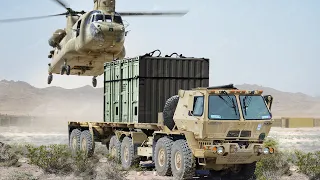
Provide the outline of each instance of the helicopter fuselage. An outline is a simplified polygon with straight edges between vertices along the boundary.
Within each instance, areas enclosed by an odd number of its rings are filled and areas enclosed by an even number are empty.
[[[124,44],[126,32],[120,14],[115,14],[113,15],[96,10],[85,14],[78,19],[73,25],[70,30],[69,28],[62,39],[60,35],[61,41],[54,46],[53,42],[49,40],[49,44],[54,47],[51,63],[49,65],[49,74],[60,74],[61,68],[62,66],[66,65],[70,66],[70,75],[91,76],[98,76],[103,74],[103,64],[112,60],[124,58],[125,54],[126,54]]]

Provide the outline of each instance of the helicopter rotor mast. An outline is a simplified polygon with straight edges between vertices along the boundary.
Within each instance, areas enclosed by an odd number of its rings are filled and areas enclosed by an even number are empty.
[[[94,4],[94,10],[98,10],[103,11],[110,13],[114,13],[115,11],[115,5],[116,1],[115,3],[116,0],[93,0]]]

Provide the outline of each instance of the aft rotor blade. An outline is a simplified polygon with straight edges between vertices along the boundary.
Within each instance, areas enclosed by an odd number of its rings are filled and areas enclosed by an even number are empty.
[[[120,12],[118,13],[122,16],[167,16],[165,15],[170,16],[183,16],[188,13],[185,11],[183,12]]]
[[[18,18],[8,19],[0,20],[0,23],[8,23],[12,22],[25,21],[39,19],[47,18],[57,16],[67,15],[67,13],[63,13],[54,15],[40,16],[34,17]]]
[[[67,4],[63,2],[60,0],[52,0],[59,4],[63,7],[68,10],[69,9],[67,5],[65,5]]]

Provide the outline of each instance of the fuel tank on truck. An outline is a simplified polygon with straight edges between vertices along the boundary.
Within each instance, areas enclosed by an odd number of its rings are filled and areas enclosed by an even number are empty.
[[[58,45],[61,41],[66,35],[66,31],[61,29],[57,29],[59,30],[56,30],[48,41],[50,46],[54,48],[58,46]]]
[[[209,59],[189,57],[156,57],[149,54],[141,56],[104,63],[104,78],[105,82],[104,95],[104,122],[111,122],[136,123],[158,123],[158,113],[163,111],[164,105],[168,98],[178,94],[179,89],[183,89],[187,90],[199,87],[209,87]]]

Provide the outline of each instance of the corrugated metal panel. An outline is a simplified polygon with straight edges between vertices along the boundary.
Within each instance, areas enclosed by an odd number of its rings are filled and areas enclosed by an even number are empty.
[[[198,80],[190,79],[140,79],[139,87],[139,98],[139,123],[157,123],[158,112],[162,112],[164,106],[167,99],[174,95],[177,95],[179,89],[186,89],[184,90],[191,89],[197,87],[207,87],[209,83],[209,79],[202,79]]]
[[[153,57],[136,57],[136,58],[120,60],[108,63],[105,64],[105,105],[104,120],[107,122],[119,122],[142,123],[157,123],[158,112],[162,112],[166,100],[172,96],[177,94],[179,89],[190,89],[198,87],[205,87],[209,86],[209,60],[192,58],[175,58]]]
[[[159,57],[146,57],[140,60],[140,69],[139,76],[142,77],[158,77],[179,78],[209,78],[209,70],[208,61],[199,58],[179,58]]]

